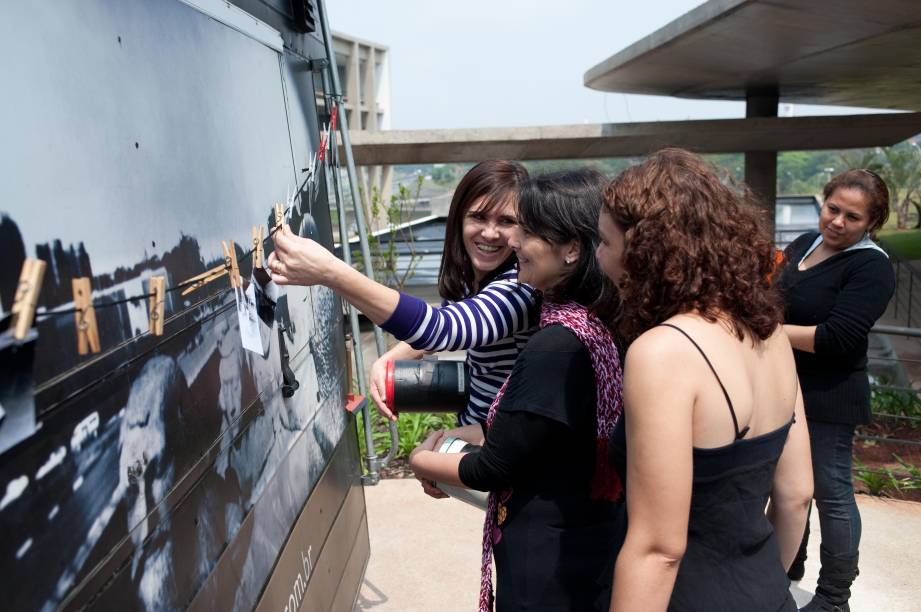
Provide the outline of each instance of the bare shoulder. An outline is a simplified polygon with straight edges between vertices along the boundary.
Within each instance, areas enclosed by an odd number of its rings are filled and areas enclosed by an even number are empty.
[[[667,327],[657,326],[646,331],[630,344],[626,357],[625,368],[646,366],[645,372],[649,366],[654,366],[664,374],[669,366],[678,366],[685,362],[693,347],[676,331]]]

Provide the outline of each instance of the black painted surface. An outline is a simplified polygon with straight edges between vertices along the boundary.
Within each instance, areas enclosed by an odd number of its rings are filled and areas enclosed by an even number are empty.
[[[281,290],[274,313],[259,328],[267,350],[264,356],[242,349],[234,297],[225,277],[186,297],[169,292],[164,336],[149,336],[145,301],[95,310],[103,352],[79,357],[73,315],[50,316],[37,324],[33,359],[11,379],[0,378],[4,399],[13,389],[19,406],[34,406],[34,426],[11,436],[0,457],[0,596],[5,609],[78,609],[161,610],[186,608],[207,584],[216,584],[235,609],[254,607],[294,522],[342,437],[354,435],[343,409],[345,358],[340,302],[328,289]],[[176,0],[88,0],[56,3],[3,3],[0,7],[0,53],[11,59],[0,71],[5,93],[0,100],[0,168],[0,315],[8,312],[22,259],[35,256],[49,262],[38,306],[45,313],[72,308],[71,278],[89,275],[97,304],[146,293],[149,277],[162,274],[170,287],[221,262],[220,240],[236,240],[243,276],[249,279],[250,226],[269,223],[273,204],[286,201],[304,179],[301,170],[319,142],[313,80],[301,56],[272,48]],[[329,204],[323,179],[315,192],[295,203],[289,222],[294,230],[332,246]],[[290,400],[282,397],[281,349],[285,348],[300,387]],[[281,32],[300,54],[322,51],[318,36]],[[220,572],[227,554],[234,554],[233,572]],[[27,363],[20,348],[15,363]],[[357,450],[348,458],[356,470]]]

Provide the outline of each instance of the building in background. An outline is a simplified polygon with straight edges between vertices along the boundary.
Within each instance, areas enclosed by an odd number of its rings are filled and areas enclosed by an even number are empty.
[[[351,132],[389,130],[391,126],[391,104],[389,51],[387,46],[333,31],[333,43],[340,84],[343,89],[344,105]],[[357,166],[358,179],[361,185],[366,212],[370,212],[369,195],[375,191],[380,194],[382,203],[389,202],[392,186],[393,175],[392,166]],[[373,227],[377,227],[379,221],[367,216]]]

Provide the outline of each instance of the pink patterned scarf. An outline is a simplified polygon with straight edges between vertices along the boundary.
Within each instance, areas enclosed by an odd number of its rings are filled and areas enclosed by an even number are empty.
[[[597,317],[588,313],[585,307],[574,302],[559,304],[544,302],[541,307],[540,328],[559,323],[570,330],[588,348],[596,378],[597,415],[596,459],[591,495],[591,499],[616,501],[622,491],[622,484],[619,477],[610,464],[607,449],[608,438],[622,413],[622,368],[613,335]],[[493,609],[492,564],[493,547],[502,537],[498,526],[504,519],[505,510],[503,506],[511,496],[511,491],[489,493],[483,536],[479,612],[489,612]],[[508,385],[507,379],[490,407],[487,419],[487,428],[492,425],[499,405]]]

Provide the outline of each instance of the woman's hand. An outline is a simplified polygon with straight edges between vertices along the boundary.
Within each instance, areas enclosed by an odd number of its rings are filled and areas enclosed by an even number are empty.
[[[369,392],[380,414],[392,421],[396,421],[397,417],[388,406],[386,402],[386,375],[387,363],[392,359],[386,354],[378,358],[372,365],[369,374]]]
[[[273,281],[279,285],[300,285],[307,286],[328,284],[328,278],[335,267],[345,265],[324,247],[312,240],[294,235],[286,224],[273,234],[275,249],[268,259],[268,267]]]
[[[405,342],[400,342],[380,357],[372,364],[369,374],[369,392],[371,397],[381,414],[393,421],[397,421],[397,416],[387,403],[386,388],[386,370],[388,361],[409,360],[418,359],[423,356],[425,352],[413,348]]]
[[[483,427],[479,424],[472,424],[451,429],[444,431],[444,438],[453,437],[464,441],[475,446],[483,446],[485,440],[483,432]]]
[[[443,440],[445,433],[442,429],[431,433],[422,443],[412,451],[409,457],[410,466],[413,470],[416,478],[420,481],[425,494],[437,499],[442,499],[449,496],[438,488],[433,480],[422,477],[416,472],[418,454],[424,452],[435,452]]]

